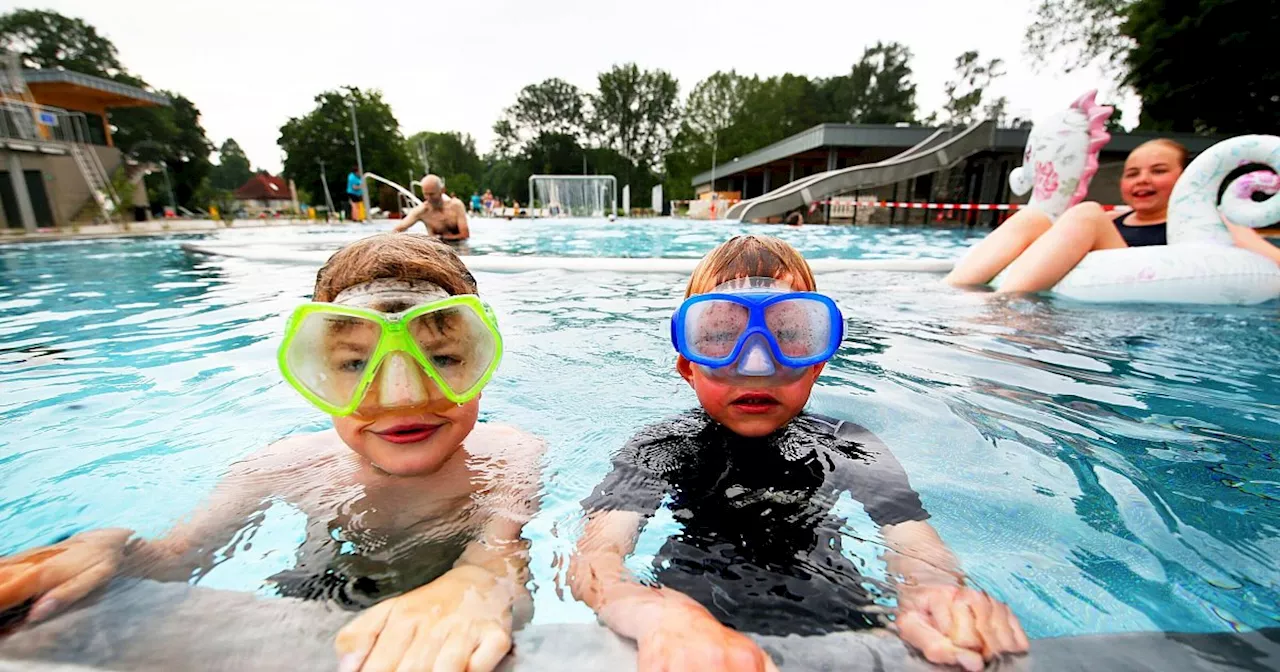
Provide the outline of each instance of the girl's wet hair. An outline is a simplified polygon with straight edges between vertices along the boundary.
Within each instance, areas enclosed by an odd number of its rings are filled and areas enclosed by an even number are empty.
[[[787,243],[777,238],[748,234],[733,237],[718,246],[704,257],[695,268],[687,286],[686,297],[709,292],[722,283],[736,278],[755,277],[766,277],[779,278],[789,275],[795,291],[816,291],[816,284],[811,269],[800,253]]]
[[[437,285],[451,295],[478,294],[476,281],[452,247],[430,236],[404,233],[386,233],[368,237],[347,245],[334,254],[318,272],[313,297],[316,302],[331,302],[344,290],[353,286],[383,278],[423,280]]]

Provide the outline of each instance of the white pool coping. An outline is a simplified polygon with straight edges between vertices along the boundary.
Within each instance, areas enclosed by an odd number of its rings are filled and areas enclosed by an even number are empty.
[[[97,670],[220,672],[224,670],[334,670],[338,663],[332,643],[338,630],[356,615],[321,603],[282,598],[264,600],[249,594],[191,587],[187,584],[118,579],[102,593],[56,617],[0,639],[0,672],[19,670],[81,672]],[[1209,672],[1243,669],[1280,669],[1280,629],[1263,632],[1196,634],[1153,632],[1079,636],[1033,640],[1030,655],[1004,659],[988,668],[1013,671],[1047,670],[1073,672],[1192,669]],[[783,672],[808,672],[814,670],[880,670],[884,672],[916,672],[936,669],[886,630],[783,637],[752,635]],[[503,672],[635,671],[635,645],[594,623],[535,625],[516,631],[513,651],[498,669]]]

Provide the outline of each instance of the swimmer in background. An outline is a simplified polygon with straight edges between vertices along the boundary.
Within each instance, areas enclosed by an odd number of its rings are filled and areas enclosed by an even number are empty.
[[[897,611],[891,627],[930,661],[975,672],[1001,654],[1026,652],[1030,643],[1008,606],[969,585],[955,558],[933,527],[903,468],[880,439],[859,425],[803,411],[815,382],[840,345],[844,321],[833,300],[817,292],[810,267],[794,248],[775,238],[747,235],[731,238],[703,258],[690,278],[685,299],[672,318],[671,336],[678,353],[676,369],[695,391],[700,407],[641,429],[612,460],[612,470],[582,504],[587,520],[570,562],[569,587],[612,630],[637,642],[639,671],[682,670],[775,671],[769,656],[742,632],[779,636],[806,635],[890,627],[866,578],[842,551],[848,522],[835,506],[845,495],[861,506],[879,529],[888,574],[897,584]],[[681,532],[668,538],[652,561],[653,581],[640,582],[625,566],[645,521],[664,505],[681,525]],[[873,531],[855,533],[876,540]]]
[[[1126,159],[1120,185],[1121,197],[1130,208],[1122,212],[1108,213],[1096,202],[1084,202],[1070,208],[1055,222],[1036,209],[1022,209],[973,247],[945,279],[947,283],[958,286],[985,285],[1003,271],[1008,271],[997,292],[1037,292],[1052,289],[1091,251],[1167,244],[1167,218],[1170,195],[1189,158],[1186,148],[1172,140],[1162,138],[1146,142],[1133,150]],[[1280,250],[1252,229],[1226,223],[1236,246],[1263,255],[1280,264]]]
[[[360,216],[363,210],[363,198],[364,182],[358,171],[357,167],[353,166],[347,177],[347,186],[346,190],[349,203],[350,217],[351,221],[362,221],[367,217],[367,213],[363,213],[364,216]]]
[[[459,199],[453,198],[444,193],[444,179],[430,173],[421,180],[421,187],[423,194],[423,203],[410,209],[393,230],[397,232],[404,232],[421,220],[430,234],[446,241],[461,241],[469,238],[469,230],[465,208]]]
[[[489,308],[478,299],[475,280],[451,247],[424,235],[380,234],[354,242],[333,255],[318,274],[312,302],[296,309],[279,353],[283,374],[302,395],[332,417],[332,430],[288,437],[234,464],[204,505],[158,539],[143,540],[124,528],[82,532],[60,543],[0,559],[0,612],[33,601],[26,621],[47,620],[120,574],[195,584],[258,532],[268,508],[281,503],[307,515],[306,534],[291,568],[269,578],[263,587],[285,597],[321,600],[362,613],[340,630],[335,643],[342,670],[430,669],[452,672],[490,672],[510,649],[512,628],[529,617],[533,605],[526,587],[529,557],[521,529],[537,509],[543,441],[507,424],[478,421],[481,391],[501,360],[501,338]]]

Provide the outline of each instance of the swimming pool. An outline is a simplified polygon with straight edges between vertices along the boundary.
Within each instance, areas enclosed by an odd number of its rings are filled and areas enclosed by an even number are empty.
[[[976,584],[1011,604],[1033,637],[1150,630],[1209,632],[1275,626],[1280,619],[1280,467],[1280,339],[1276,306],[1192,308],[1082,306],[1059,301],[1011,300],[939,288],[936,275],[849,272],[819,279],[847,313],[849,336],[824,376],[822,405],[832,406],[881,435],[902,462],[938,528]],[[281,382],[273,360],[285,314],[309,295],[314,269],[189,256],[168,238],[0,247],[0,520],[0,553],[8,553],[95,526],[127,526],[155,536],[197,505],[232,461],[288,434],[325,428],[327,421]],[[520,425],[549,441],[543,511],[530,526],[538,623],[587,622],[591,612],[556,593],[557,568],[573,544],[579,501],[606,471],[609,457],[637,427],[697,403],[675,373],[664,322],[679,299],[681,276],[541,271],[512,275],[480,274],[481,291],[501,316],[509,356],[484,396],[483,415]],[[262,579],[288,565],[300,532],[300,515],[273,507],[252,545],[209,574],[204,585],[254,591]],[[641,551],[657,549],[661,520],[642,538]],[[731,231],[708,235],[706,249]],[[874,547],[856,549],[874,563]]]
[[[767,226],[664,218],[648,219],[624,218],[616,221],[581,219],[547,219],[525,220],[480,219],[471,221],[471,238],[463,245],[463,254],[540,255],[563,257],[634,257],[699,258],[731,235],[752,231],[777,236],[804,251],[809,259],[953,259],[984,233],[981,229],[923,226]],[[378,222],[368,226],[343,224],[257,229],[230,229],[202,238],[209,243],[285,244],[303,249],[331,249],[377,230],[390,230],[391,222]]]

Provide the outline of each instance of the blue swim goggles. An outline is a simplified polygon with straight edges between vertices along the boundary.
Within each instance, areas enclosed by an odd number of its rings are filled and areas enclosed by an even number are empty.
[[[843,316],[834,301],[825,295],[813,292],[795,292],[766,287],[748,287],[741,289],[697,295],[686,299],[674,313],[671,325],[672,343],[679,353],[714,377],[794,380],[803,375],[805,368],[828,360],[836,354],[843,337]]]

